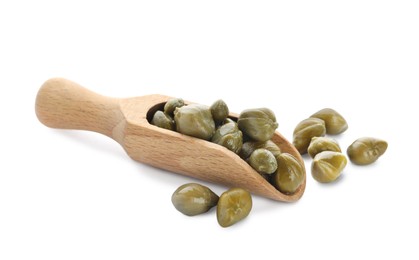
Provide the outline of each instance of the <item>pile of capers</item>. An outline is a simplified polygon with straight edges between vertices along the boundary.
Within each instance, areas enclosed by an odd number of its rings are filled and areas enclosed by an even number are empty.
[[[328,137],[324,137],[326,134],[335,135],[342,133],[348,129],[348,125],[345,119],[336,111],[329,108],[325,108],[315,113],[311,117],[300,122],[296,127],[293,134],[293,144],[301,154],[308,153],[312,159],[311,172],[314,179],[323,183],[333,182],[340,176],[347,163],[347,160],[336,140]],[[380,139],[369,137],[364,137],[358,139],[347,148],[347,153],[351,162],[360,165],[366,165],[374,162],[387,150],[387,143]]]
[[[217,100],[209,107],[204,105],[196,104],[186,105],[182,98],[172,98],[166,102],[162,111],[157,111],[153,116],[151,123],[156,126],[176,131],[183,134],[209,141],[220,145],[239,155],[245,161],[264,178],[281,192],[287,194],[295,193],[304,180],[305,175],[304,168],[295,157],[287,153],[282,153],[279,147],[271,140],[278,125],[275,114],[269,108],[257,108],[244,110],[238,117],[237,122],[229,117],[229,109],[226,103],[222,100]]]
[[[186,105],[182,99],[174,98],[165,103],[163,111],[156,111],[151,121],[153,125],[218,144],[237,154],[264,178],[272,184],[276,189],[285,194],[294,194],[302,183],[305,177],[304,168],[295,157],[287,153],[282,153],[279,147],[271,140],[278,125],[275,115],[270,109],[264,108],[247,109],[242,112],[236,122],[229,116],[229,109],[224,101],[218,100],[209,107],[197,104]],[[347,164],[347,160],[336,140],[325,136],[326,134],[335,135],[342,133],[348,129],[348,125],[345,119],[336,111],[328,107],[315,113],[297,125],[293,133],[293,144],[301,155],[308,153],[313,159],[311,169],[313,178],[319,182],[326,183],[336,181]],[[186,215],[192,216],[204,213],[217,205],[217,220],[221,227],[228,227],[240,221],[248,216],[252,207],[252,199],[249,192],[240,188],[233,188],[223,193],[220,197],[207,187],[196,183],[189,183],[179,187],[172,195],[172,202],[176,209]],[[369,137],[356,139],[348,148],[346,153],[353,164],[366,165],[374,162],[387,150],[387,143],[380,139]]]
[[[171,200],[176,209],[187,216],[195,216],[209,211],[212,207],[217,206],[217,219],[220,226],[224,227],[228,227],[242,220],[248,216],[252,207],[252,199],[250,193],[243,189],[239,188],[232,188],[223,193],[220,197],[207,187],[196,183],[189,183],[181,186],[173,193]]]

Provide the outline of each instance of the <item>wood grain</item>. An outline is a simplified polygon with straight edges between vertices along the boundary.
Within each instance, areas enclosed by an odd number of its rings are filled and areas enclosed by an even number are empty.
[[[161,108],[170,97],[161,95],[152,95],[123,99],[119,99],[102,96],[90,91],[71,81],[59,78],[54,78],[45,82],[38,92],[35,108],[36,114],[41,122],[47,126],[55,128],[85,130],[94,131],[108,136],[120,143],[130,157],[137,161],[180,174],[224,185],[228,187],[241,187],[255,194],[279,201],[291,202],[300,199],[305,189],[305,180],[296,193],[289,195],[281,193],[265,180],[237,155],[224,147],[213,143],[157,127],[149,123],[149,119],[156,110]],[[298,151],[280,133],[276,132],[272,140],[280,147],[283,152],[288,152],[298,159],[304,168],[304,163]],[[233,112],[230,117],[238,117]]]

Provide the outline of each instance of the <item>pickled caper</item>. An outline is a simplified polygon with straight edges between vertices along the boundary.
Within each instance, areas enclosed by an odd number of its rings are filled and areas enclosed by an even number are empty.
[[[322,119],[325,123],[326,130],[327,134],[333,134],[331,135],[339,134],[347,130],[348,126],[348,125],[345,119],[336,111],[330,108],[326,108],[317,112],[310,117],[315,118],[317,118]]]
[[[171,130],[174,130],[175,128],[175,123],[173,119],[168,115],[164,113],[161,111],[156,111],[156,112],[153,116],[151,123],[152,124],[159,127]]]
[[[173,116],[175,109],[181,107],[185,105],[184,102],[184,100],[180,98],[172,98],[168,100],[164,106],[164,112],[168,115]]]
[[[276,118],[274,114],[270,109],[264,108],[258,108],[245,110],[239,115],[238,124],[239,128],[243,133],[251,138],[256,141],[266,141],[272,138],[276,128],[278,127],[278,123],[276,122]]]
[[[217,208],[217,219],[220,226],[224,227],[228,227],[238,222],[248,216],[251,210],[252,206],[252,199],[250,193],[240,188],[232,188],[221,195],[218,201]]]
[[[236,123],[233,121],[231,121],[219,127],[216,131],[211,140],[213,142],[223,146],[232,151],[236,153],[239,153],[240,149],[241,149],[243,144],[242,133],[238,128]]]
[[[302,121],[298,124],[294,130],[293,135],[293,144],[301,154],[307,153],[307,149],[313,137],[317,137],[324,136],[326,132],[325,123],[323,120],[316,118],[309,118]]]
[[[312,162],[311,170],[313,178],[318,181],[324,183],[335,181],[341,174],[347,163],[347,159],[343,154],[339,152],[328,151],[324,151],[317,154]]]
[[[317,154],[323,151],[330,151],[341,152],[340,146],[339,145],[336,140],[326,137],[313,137],[308,148],[308,152],[311,157],[314,158],[316,154]]]
[[[260,148],[253,151],[248,160],[253,169],[262,174],[271,174],[275,172],[277,168],[277,162],[275,157],[269,150],[261,148]]]
[[[282,153],[276,158],[277,160],[278,167],[276,171],[273,175],[271,179],[271,183],[280,191],[286,194],[290,194],[295,193],[300,186],[303,182],[305,178],[305,172],[303,166],[299,163],[295,157],[290,154],[286,153]]]
[[[187,106],[183,106],[179,108],[176,108],[174,113],[175,117],[176,127],[177,131],[183,134],[199,138],[206,140],[210,140],[213,135],[215,131],[215,124],[210,111],[209,107],[202,105],[196,104],[192,104]]]
[[[228,107],[224,101],[220,99],[220,100],[215,101],[211,106],[210,109],[212,116],[214,120],[217,124],[221,124],[227,117],[229,113],[229,111]]]
[[[171,199],[173,204],[177,210],[186,215],[191,216],[197,215],[206,212],[211,208],[217,204],[219,197],[213,192],[208,188],[202,185],[195,183],[189,183],[181,186],[174,192]]]
[[[348,147],[347,152],[350,160],[354,163],[360,165],[365,165],[370,164],[376,161],[380,156],[384,154],[387,149],[388,145],[386,141],[380,139],[369,137],[364,137],[356,140]]]

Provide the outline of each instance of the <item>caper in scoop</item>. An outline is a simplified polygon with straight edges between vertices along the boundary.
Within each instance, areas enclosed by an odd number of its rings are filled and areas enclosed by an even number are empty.
[[[152,124],[161,128],[164,128],[170,130],[174,130],[175,128],[175,121],[168,115],[161,111],[156,111],[156,112],[153,116],[151,123]]]
[[[256,141],[266,141],[272,138],[276,128],[278,127],[278,123],[276,122],[276,118],[272,110],[265,108],[256,108],[254,109],[248,109],[243,111],[240,115],[238,120],[238,124],[239,128],[243,133],[251,138]]]
[[[223,146],[232,151],[238,154],[241,149],[243,144],[242,133],[238,128],[237,124],[233,121],[229,121],[229,122],[219,127],[216,131],[211,140],[213,142]]]
[[[269,150],[261,148],[260,148],[253,151],[248,160],[250,165],[258,172],[262,174],[271,174],[276,171],[277,167],[277,161],[275,157]]]
[[[290,154],[286,153],[282,153],[276,158],[278,166],[276,171],[273,175],[271,181],[274,186],[280,191],[286,194],[291,194],[295,193],[303,182],[305,178],[305,174],[304,167],[299,163],[295,157]]]
[[[181,107],[185,105],[184,100],[180,98],[172,98],[168,100],[164,106],[164,113],[168,115],[173,116],[174,114],[175,109]]]
[[[175,117],[174,117],[176,124],[176,130],[181,133],[187,135],[195,137],[206,140],[210,140],[213,135],[215,131],[215,124],[210,111],[209,107],[203,105],[197,104],[191,104],[191,105],[179,107],[175,109],[174,113]]]
[[[229,110],[227,105],[222,99],[215,101],[210,107],[210,109],[212,116],[214,120],[217,124],[221,124],[226,119],[229,114]]]

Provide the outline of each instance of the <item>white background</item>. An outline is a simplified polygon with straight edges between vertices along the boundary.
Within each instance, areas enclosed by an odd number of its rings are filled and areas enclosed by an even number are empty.
[[[354,259],[418,259],[418,222],[419,174],[417,161],[418,139],[418,95],[414,94],[419,85],[419,5],[416,1],[148,1],[11,1],[0,1],[0,107],[1,118],[0,201],[0,259],[191,259],[242,259]],[[301,200],[291,205],[253,196],[254,208],[247,219],[229,228],[221,228],[216,221],[215,210],[197,217],[187,217],[176,211],[170,201],[171,193],[180,185],[194,180],[132,161],[115,141],[96,133],[49,129],[38,121],[33,110],[37,91],[44,81],[57,76],[68,78],[101,94],[117,97],[129,97],[155,93],[178,97],[209,105],[218,98],[224,99],[235,113],[251,107],[265,106],[275,111],[279,124],[278,130],[290,140],[296,124],[321,108],[332,107],[345,116],[349,124],[348,131],[336,138],[344,149],[359,136],[372,136],[385,139],[390,144],[386,154],[373,165],[361,167],[349,163],[342,176],[336,183],[326,185],[315,182],[310,173],[310,160],[306,157],[307,189]],[[227,187],[202,182],[220,195]]]

